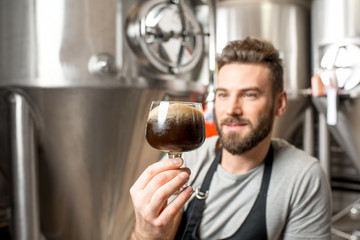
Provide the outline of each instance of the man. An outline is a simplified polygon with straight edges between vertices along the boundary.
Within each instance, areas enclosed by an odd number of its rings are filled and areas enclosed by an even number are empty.
[[[208,138],[199,149],[183,154],[185,165],[182,159],[168,159],[154,164],[147,168],[130,190],[137,219],[131,239],[174,239],[211,239],[330,239],[331,194],[328,182],[317,160],[283,140],[270,138],[274,117],[283,115],[286,109],[287,100],[283,85],[283,70],[278,53],[270,43],[254,38],[246,38],[245,40],[232,42],[226,46],[218,60],[219,69],[215,97],[215,120],[219,136]],[[188,185],[171,201],[167,200],[187,181]]]

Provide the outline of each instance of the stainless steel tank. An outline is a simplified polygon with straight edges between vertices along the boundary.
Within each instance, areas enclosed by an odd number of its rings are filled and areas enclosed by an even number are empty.
[[[333,233],[337,236],[350,239],[359,237],[359,216],[356,205],[360,198],[360,125],[358,119],[360,112],[360,15],[360,2],[356,0],[314,0],[312,4],[311,21],[312,33],[312,72],[319,74],[327,92],[326,96],[313,97],[313,102],[319,113],[319,139],[320,160],[327,164],[333,190],[333,209],[336,214],[333,218]]]
[[[288,95],[288,107],[285,115],[276,120],[273,135],[276,137],[281,137],[303,148],[310,153],[313,153],[312,136],[311,102],[309,98],[303,95],[303,90],[310,86],[310,7],[311,1],[303,0],[230,0],[221,0],[217,2],[216,15],[216,47],[218,54],[228,41],[242,39],[247,36],[260,37],[272,42],[279,51],[283,60],[285,88]]]
[[[151,0],[147,1],[115,0],[94,1],[58,0],[54,1],[38,0],[0,1],[0,189],[0,227],[9,224],[14,239],[85,240],[94,239],[127,239],[133,225],[133,212],[128,190],[145,167],[158,159],[160,152],[149,147],[144,137],[144,128],[148,110],[152,100],[173,99],[202,102],[210,80],[208,48],[214,46],[212,21],[214,12],[212,2],[174,1]],[[207,14],[210,20],[205,24],[198,20],[198,14]]]
[[[321,73],[332,72],[331,80],[335,83],[326,89],[336,88],[337,98],[335,104],[336,112],[333,123],[328,124],[329,129],[353,163],[355,168],[360,172],[360,151],[359,153],[360,136],[358,132],[359,125],[357,119],[359,109],[358,109],[360,73],[360,19],[357,12],[360,8],[360,2],[355,0],[333,1],[326,1],[316,0],[313,2],[312,15],[312,40],[313,62],[313,71]],[[328,116],[330,106],[328,101],[324,101],[320,98],[313,98],[319,110]],[[325,85],[331,85],[327,81],[325,74],[322,79]]]

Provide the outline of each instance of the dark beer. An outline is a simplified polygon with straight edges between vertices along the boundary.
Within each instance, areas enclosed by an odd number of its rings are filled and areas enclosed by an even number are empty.
[[[197,109],[184,104],[177,104],[170,104],[167,108],[167,112],[165,113],[159,112],[159,107],[154,108],[149,114],[146,129],[146,139],[151,146],[159,150],[174,152],[184,152],[196,149],[201,146],[205,139],[205,121],[203,113]]]

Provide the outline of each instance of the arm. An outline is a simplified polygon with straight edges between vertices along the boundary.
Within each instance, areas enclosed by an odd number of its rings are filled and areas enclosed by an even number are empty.
[[[186,168],[181,168],[182,163],[182,159],[177,158],[177,161],[170,159],[153,164],[146,169],[131,188],[130,192],[135,212],[135,227],[129,239],[170,239],[175,236],[177,230],[181,219],[181,215],[180,210],[192,194],[193,190],[190,186],[186,187],[175,199],[168,204],[168,198],[174,194],[177,190],[187,182],[189,178],[190,170]]]

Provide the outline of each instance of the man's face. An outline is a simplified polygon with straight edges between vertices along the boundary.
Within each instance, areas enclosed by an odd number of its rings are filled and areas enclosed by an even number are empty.
[[[270,134],[275,116],[274,109],[274,100],[272,92],[272,86],[269,77],[269,69],[263,65],[255,64],[247,64],[234,63],[223,66],[218,73],[218,81],[215,100],[215,120],[221,143],[226,150],[235,155],[241,154],[253,148],[266,137]]]

